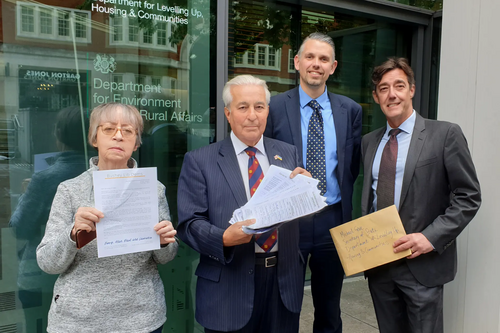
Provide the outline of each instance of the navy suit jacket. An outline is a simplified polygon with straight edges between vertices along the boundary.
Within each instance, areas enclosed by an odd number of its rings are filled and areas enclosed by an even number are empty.
[[[231,139],[229,137],[224,140],[187,153],[185,157],[179,180],[178,193],[178,237],[200,253],[200,261],[195,273],[198,277],[196,296],[196,319],[204,327],[219,331],[235,331],[247,325],[253,311],[254,293],[255,246],[254,241],[233,247],[224,247],[222,237],[234,210],[244,205],[247,201],[243,180]],[[303,269],[304,261],[299,250],[299,225],[294,221],[282,225],[279,229],[277,274],[281,298],[287,309],[295,313],[300,313],[303,293]],[[275,165],[292,170],[299,165],[298,153],[296,147],[272,139],[264,138],[264,145],[270,164]],[[282,160],[273,157],[278,154]]]
[[[481,194],[478,180],[466,140],[459,126],[453,123],[425,119],[417,114],[404,171],[399,212],[406,233],[423,233],[436,250],[412,259],[405,259],[411,272],[419,283],[429,287],[442,285],[454,279],[457,269],[457,261],[456,238],[476,214],[481,202]],[[362,212],[364,216],[373,210],[372,169],[376,152],[386,128],[386,126],[363,136],[362,149],[364,169],[364,180],[362,198]],[[368,277],[376,270],[384,269],[384,265],[366,273]]]
[[[338,166],[335,170],[341,193],[341,198],[343,219],[342,223],[352,220],[352,203],[353,185],[359,173],[360,159],[360,151],[362,120],[362,110],[361,106],[352,100],[344,96],[328,92],[331,105],[336,133],[337,141]],[[302,143],[301,122],[299,88],[296,88],[272,97],[270,104],[270,110],[268,118],[267,125],[264,135],[270,137],[295,145],[298,149],[301,163],[302,165]]]

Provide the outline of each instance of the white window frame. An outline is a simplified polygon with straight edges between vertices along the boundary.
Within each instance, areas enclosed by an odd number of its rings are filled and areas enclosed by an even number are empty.
[[[144,43],[144,30],[139,28],[138,35],[138,41],[129,41],[129,17],[123,17],[119,16],[122,21],[121,29],[122,33],[122,41],[114,41],[114,34],[115,31],[114,26],[114,22],[115,18],[110,17],[109,24],[110,28],[109,31],[109,44],[113,46],[129,46],[147,48],[159,49],[171,51],[176,51],[176,47],[171,45],[168,40],[168,38],[172,32],[172,23],[168,22],[157,22],[166,24],[166,36],[165,34],[166,45],[158,44],[158,29],[152,35],[152,43]]]
[[[158,46],[164,47],[168,47],[169,44],[168,39],[169,33],[171,33],[171,27],[168,23],[169,22],[159,22],[165,24],[165,44],[159,44],[158,41],[160,37],[158,35],[159,28],[158,30],[158,27],[155,33],[156,33],[156,42]],[[170,30],[169,31],[169,27],[170,27]]]
[[[141,74],[137,74],[135,75],[134,76],[134,83],[137,84],[141,84],[160,85],[161,87],[163,77],[161,76],[150,76]],[[122,73],[113,73],[112,76],[112,81],[116,83],[124,83],[123,78],[124,74]],[[150,79],[150,83],[145,83],[149,81]]]
[[[115,83],[123,83],[123,75],[122,73],[114,74],[113,72],[112,77],[112,81]]]
[[[152,76],[151,79],[151,85],[157,85],[161,86],[162,77],[160,76]]]
[[[295,73],[296,71],[294,63],[294,59],[295,55],[292,50],[293,49],[289,49],[288,52],[288,63],[287,61],[288,71],[290,73]]]
[[[177,79],[175,78],[170,78],[169,87],[171,93],[174,94],[176,93],[177,85]]]
[[[281,49],[274,49],[275,61],[275,66],[269,66],[269,58],[271,46],[267,44],[255,44],[252,50],[254,55],[254,59],[253,63],[249,62],[248,51],[245,52],[241,58],[243,62],[240,64],[236,63],[236,57],[233,58],[234,67],[254,68],[259,69],[274,70],[279,71],[281,63]],[[265,48],[265,65],[259,65],[259,48]]]
[[[71,29],[68,36],[59,35],[59,13],[62,12],[69,13],[70,17],[70,21],[74,22],[75,41],[78,43],[91,43],[91,14],[89,11],[85,11],[62,7],[49,6],[36,3],[23,2],[19,1],[16,6],[16,22],[17,36],[30,38],[50,40],[72,42]],[[32,8],[34,16],[34,31],[31,32],[23,31],[22,26],[22,8]],[[51,33],[42,33],[41,24],[42,20],[41,15],[42,11],[51,14]],[[76,37],[76,23],[82,24],[85,28],[85,37]],[[77,16],[83,16],[83,19],[77,19]]]

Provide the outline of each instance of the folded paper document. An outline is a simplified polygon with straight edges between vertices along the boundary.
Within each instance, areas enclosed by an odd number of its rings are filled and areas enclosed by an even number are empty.
[[[406,234],[396,207],[394,205],[331,229],[330,232],[345,272],[346,276],[352,275],[412,255],[410,250],[397,253],[393,253],[393,243]]]
[[[292,171],[272,165],[266,173],[261,183],[252,198],[242,207],[235,210],[230,221],[231,224],[250,219],[256,219],[256,223],[248,226],[243,226],[243,231],[249,234],[262,233],[276,227],[280,224],[318,211],[326,206],[325,198],[321,196],[317,187],[318,181],[309,177],[298,175],[292,179],[289,178]]]

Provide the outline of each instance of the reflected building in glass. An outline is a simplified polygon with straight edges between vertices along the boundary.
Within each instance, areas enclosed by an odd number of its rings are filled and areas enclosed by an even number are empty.
[[[329,90],[350,97],[362,105],[364,134],[385,122],[371,96],[370,75],[373,66],[389,56],[404,56],[410,59],[420,81],[417,85],[425,87],[436,81],[439,63],[440,12],[436,6],[416,9],[419,3],[373,3],[367,6],[327,1],[294,1],[134,0],[63,0],[20,1],[0,0],[0,332],[45,332],[55,276],[44,274],[37,266],[34,251],[43,234],[52,199],[59,183],[83,172],[95,151],[85,142],[89,113],[97,104],[119,102],[136,106],[140,111],[145,124],[142,146],[133,156],[142,167],[157,166],[159,179],[164,185],[175,226],[177,181],[185,153],[222,139],[228,135],[221,97],[222,88],[226,80],[240,74],[252,74],[266,80],[273,95],[289,90],[299,84],[293,59],[303,38],[314,31],[325,32],[334,39],[339,67],[327,83]],[[168,313],[164,332],[202,332],[194,317],[194,287],[198,253],[181,243],[177,259],[159,269],[165,285]],[[437,95],[424,89],[416,98],[427,114],[433,116]]]

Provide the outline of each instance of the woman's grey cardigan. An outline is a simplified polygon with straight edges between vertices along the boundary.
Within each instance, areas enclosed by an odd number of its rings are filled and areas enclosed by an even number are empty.
[[[54,286],[53,296],[48,318],[47,332],[124,332],[145,333],[153,331],[161,326],[166,321],[166,308],[163,284],[157,269],[157,264],[165,264],[176,257],[178,244],[172,243],[158,250],[101,258],[97,258],[97,245],[95,239],[78,251],[70,236],[74,223],[74,215],[79,207],[94,207],[93,183],[92,172],[97,169],[95,157],[91,162],[91,168],[77,177],[61,183],[54,198],[44,237],[37,249],[37,260],[41,269],[50,274],[60,274]],[[158,181],[159,215],[160,220],[170,220],[169,210],[165,195],[165,187]]]

